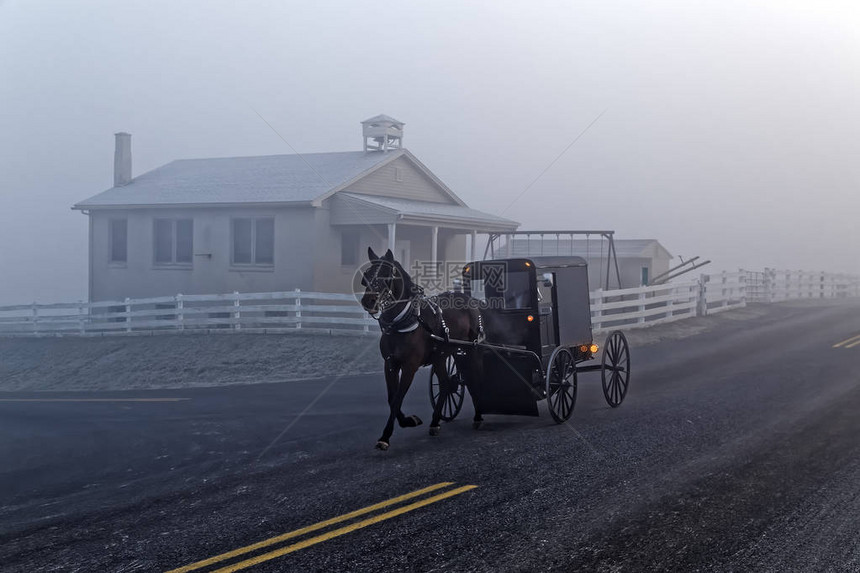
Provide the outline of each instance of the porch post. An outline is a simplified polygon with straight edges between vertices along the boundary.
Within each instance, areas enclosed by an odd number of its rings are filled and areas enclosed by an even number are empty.
[[[471,233],[471,254],[470,261],[476,261],[476,253],[477,231],[473,230]]]
[[[388,247],[394,254],[395,250],[395,243],[396,223],[388,223]]]
[[[437,273],[438,255],[438,226],[433,226],[431,229],[431,259],[434,277],[435,277]]]

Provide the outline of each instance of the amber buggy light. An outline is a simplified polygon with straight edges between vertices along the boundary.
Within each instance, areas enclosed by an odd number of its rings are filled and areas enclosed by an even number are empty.
[[[534,320],[534,316],[532,315],[528,315],[527,317],[527,321],[530,322],[532,322]]]
[[[593,353],[596,353],[599,349],[598,345],[594,344],[593,343],[590,347],[590,351]]]

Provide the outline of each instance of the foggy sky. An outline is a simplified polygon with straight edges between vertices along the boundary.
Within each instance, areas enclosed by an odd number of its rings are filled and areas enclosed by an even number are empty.
[[[382,112],[406,122],[404,144],[472,207],[518,220],[524,229],[609,228],[620,238],[656,238],[674,254],[713,259],[711,270],[770,267],[859,273],[860,159],[860,10],[851,2],[522,2],[518,3],[400,2],[60,2],[0,1],[0,303],[86,299],[87,219],[70,206],[112,186],[113,132],[132,132],[134,176],[179,158],[292,153],[288,146],[256,115],[259,111],[298,152],[361,150],[360,121]],[[590,122],[606,109],[600,120],[518,200],[513,201]]]

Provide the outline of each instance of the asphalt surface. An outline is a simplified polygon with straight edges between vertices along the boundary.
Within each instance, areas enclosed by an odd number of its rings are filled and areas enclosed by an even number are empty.
[[[777,308],[756,320],[726,322],[708,333],[632,349],[633,379],[623,406],[611,410],[603,400],[598,374],[582,374],[575,413],[569,424],[555,425],[543,408],[540,418],[489,416],[480,431],[471,429],[471,405],[436,438],[428,436],[427,372],[421,372],[403,411],[424,417],[425,426],[395,431],[389,452],[372,449],[386,418],[382,375],[221,388],[153,391],[0,394],[0,571],[167,571],[219,555],[436,484],[447,483],[430,492],[195,569],[210,572],[262,555],[264,560],[239,570],[256,571],[860,571],[860,347],[832,346],[860,333],[860,303],[836,305]]]

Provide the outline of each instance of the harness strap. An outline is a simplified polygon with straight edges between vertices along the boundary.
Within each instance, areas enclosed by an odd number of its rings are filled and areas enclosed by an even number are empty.
[[[428,304],[438,318],[444,335],[444,342],[447,343],[450,338],[450,330],[445,320],[443,311],[436,302],[436,297],[430,297],[425,299]]]
[[[381,331],[385,334],[391,334],[392,332],[405,333],[411,332],[417,329],[419,325],[425,329],[433,340],[447,344],[451,341],[450,336],[450,329],[445,319],[444,314],[435,297],[426,297],[420,294],[407,300],[403,307],[393,319],[389,320],[384,317],[385,311],[377,318]],[[438,319],[442,331],[442,335],[437,334],[434,329],[421,315],[421,302],[426,303],[429,308]],[[479,310],[477,336],[471,344],[479,344],[487,340],[483,325],[483,319]]]
[[[479,309],[478,312],[478,330],[477,337],[474,342],[477,344],[484,342],[486,340],[486,336],[484,330],[482,316]]]
[[[409,298],[404,305],[395,318],[391,320],[385,318],[385,312],[377,319],[381,330],[384,334],[389,334],[395,331],[401,333],[405,333],[413,331],[418,327],[419,321],[419,302],[417,298]]]

